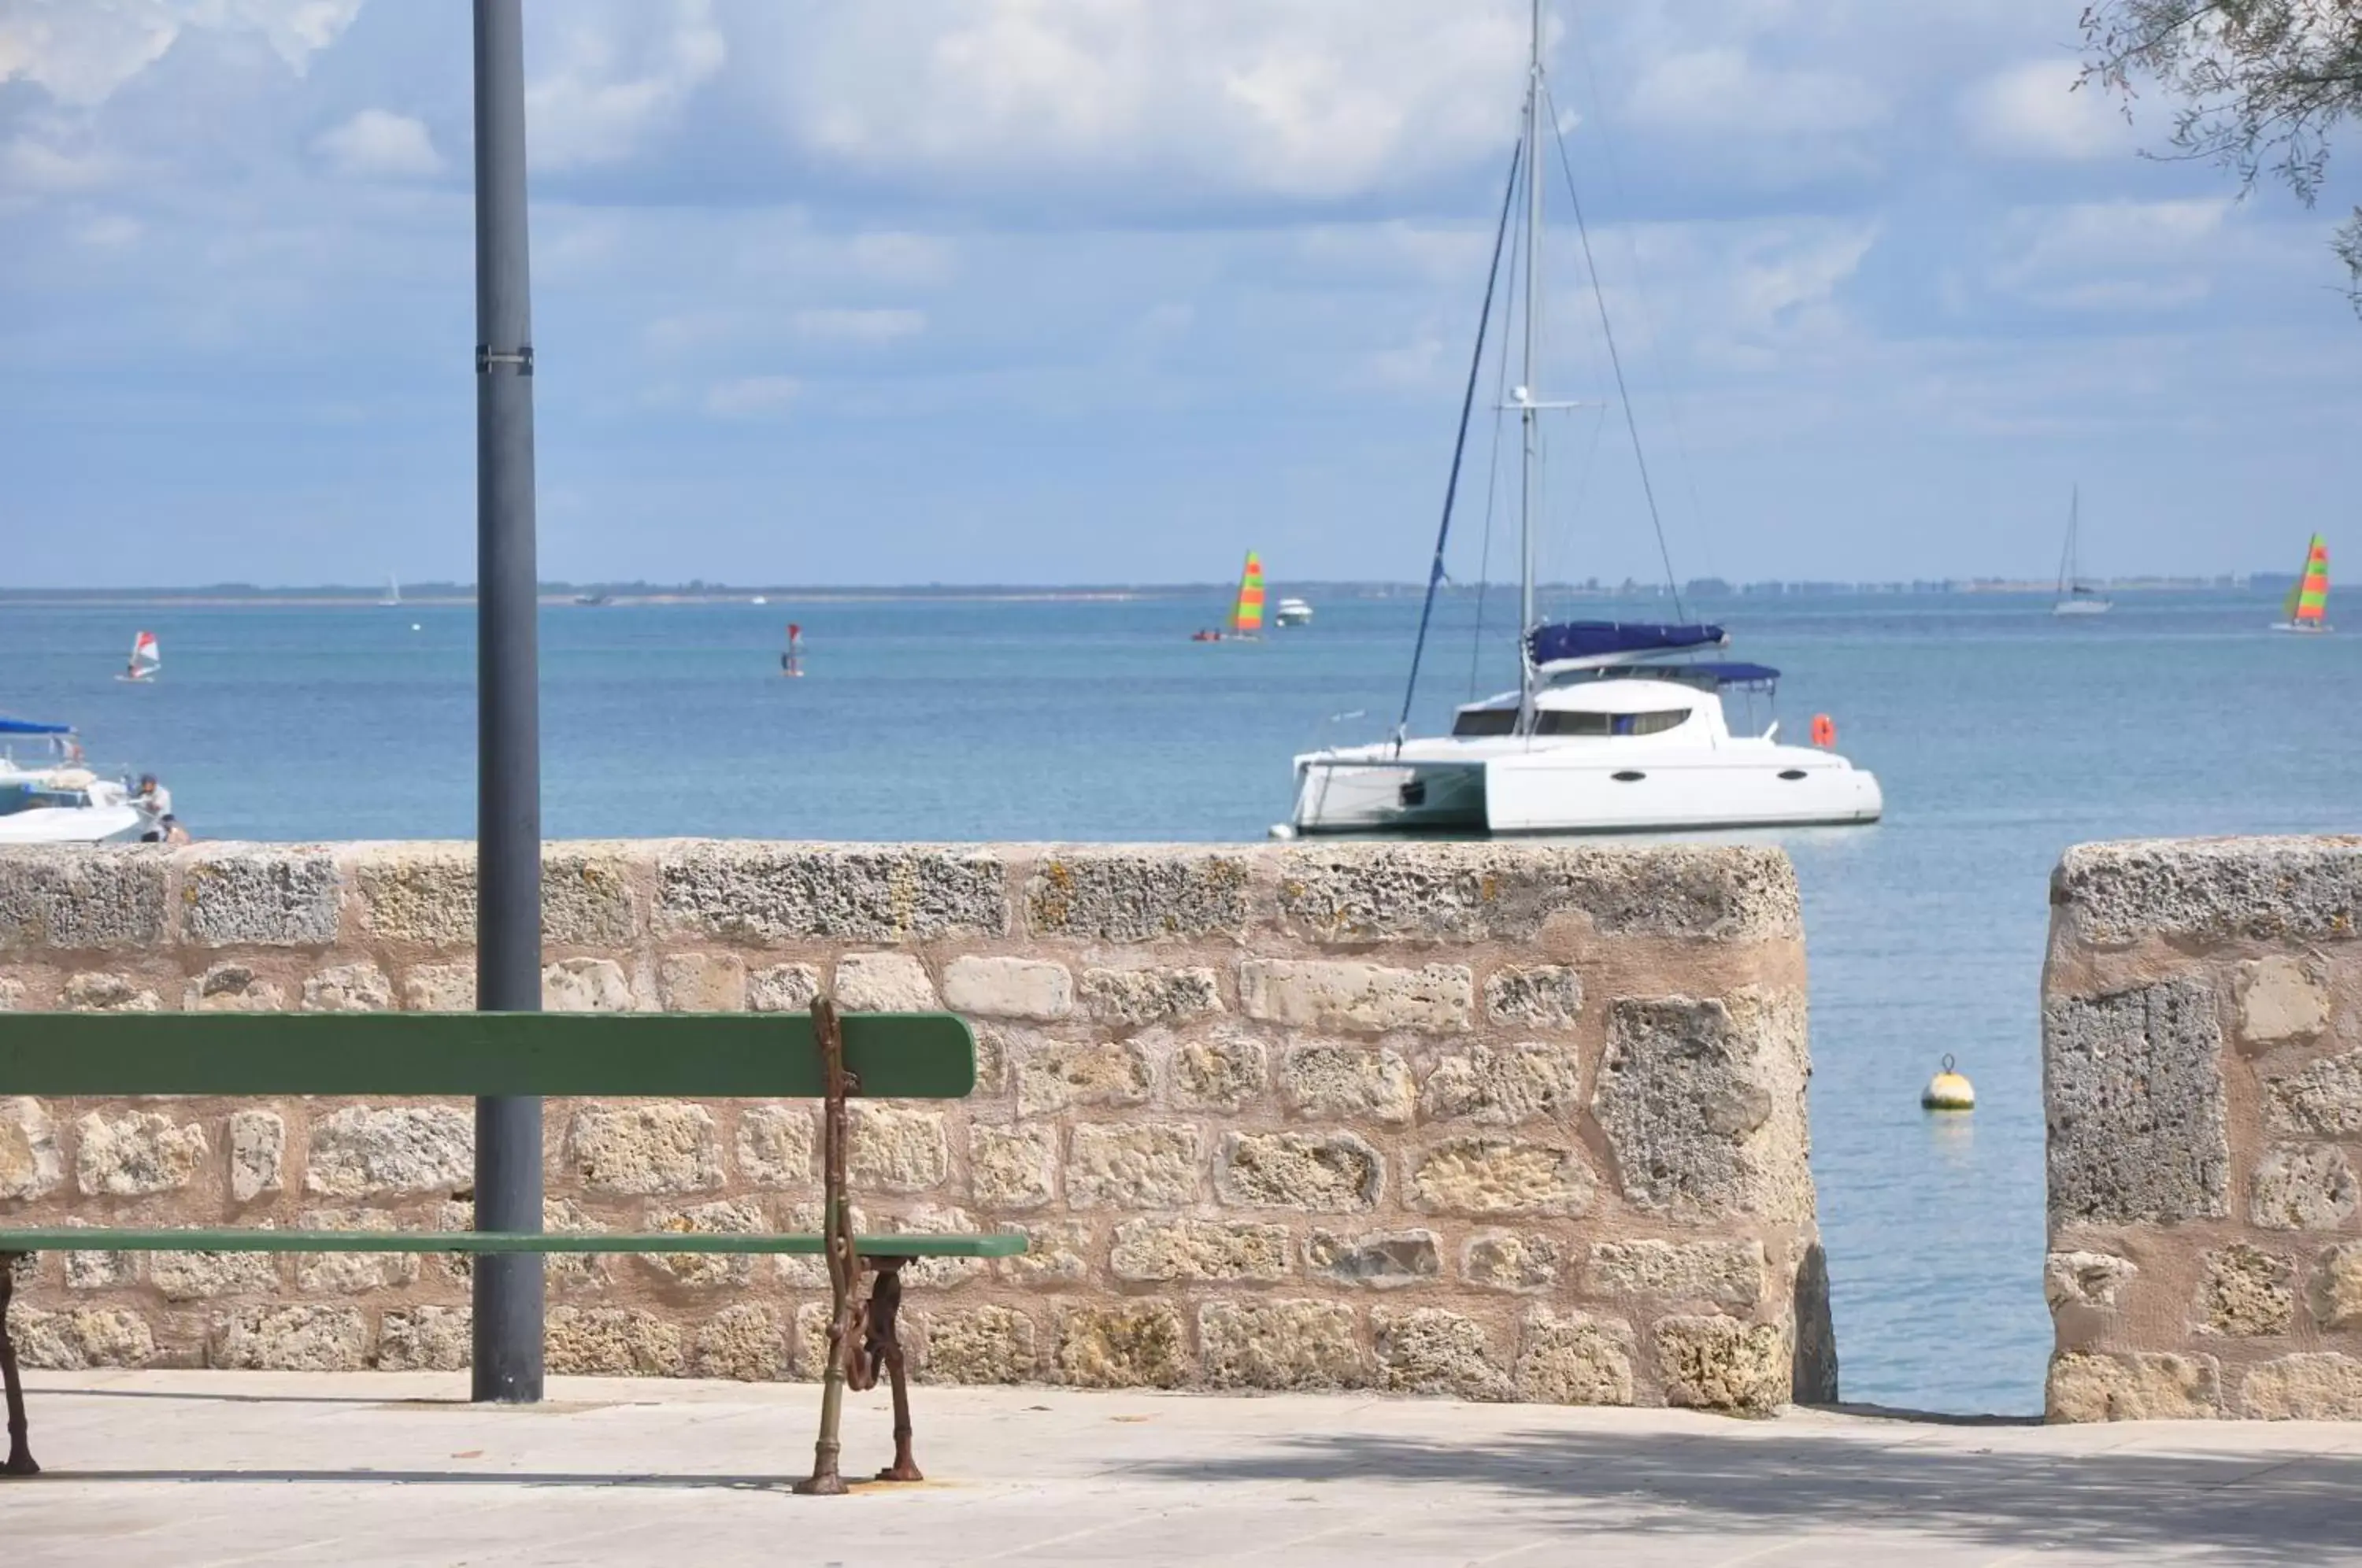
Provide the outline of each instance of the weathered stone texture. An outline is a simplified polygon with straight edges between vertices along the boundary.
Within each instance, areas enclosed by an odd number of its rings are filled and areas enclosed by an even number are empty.
[[[328,945],[338,938],[339,878],[333,858],[326,849],[237,845],[202,847],[182,859],[181,931],[182,940],[196,946]]]
[[[1180,1107],[1231,1111],[1253,1104],[1267,1093],[1267,1054],[1261,1041],[1236,1032],[1222,1032],[1184,1042],[1173,1050],[1168,1071],[1172,1102]]]
[[[0,849],[0,948],[101,949],[153,946],[162,940],[165,930],[167,856],[152,848],[99,846],[68,855],[39,848]]]
[[[749,1382],[778,1380],[788,1372],[789,1352],[786,1323],[777,1308],[756,1303],[740,1303],[723,1308],[697,1326],[689,1364],[694,1375]]]
[[[2350,1139],[2362,1138],[2362,1050],[2314,1061],[2298,1072],[2264,1079],[2265,1103],[2268,1125],[2277,1132],[2297,1135]]]
[[[657,866],[657,919],[665,932],[767,941],[814,938],[877,942],[1005,934],[1009,922],[1005,868],[999,856],[985,851],[912,845],[810,845],[710,842],[681,846],[660,856]]]
[[[1724,1316],[1674,1316],[1660,1319],[1654,1327],[1658,1371],[1668,1404],[1753,1414],[1768,1414],[1788,1402],[1791,1394],[1792,1348],[1787,1335],[1778,1325],[1747,1323]]]
[[[1320,1133],[1225,1133],[1215,1172],[1217,1191],[1224,1202],[1243,1207],[1330,1211],[1366,1209],[1375,1206],[1383,1181],[1383,1158],[1367,1141],[1351,1132]]]
[[[415,965],[404,972],[401,1002],[404,1010],[425,1012],[473,1011],[476,1004],[476,974],[472,964]]]
[[[2213,1356],[2158,1353],[2095,1354],[2059,1353],[2051,1359],[2046,1397],[2046,1419],[2065,1422],[2207,1418],[2222,1415],[2220,1364]]]
[[[279,1256],[266,1253],[199,1252],[156,1252],[148,1258],[149,1281],[167,1301],[182,1301],[230,1296],[271,1294],[280,1290],[281,1280]]]
[[[66,1286],[71,1290],[112,1289],[135,1285],[140,1276],[143,1254],[123,1252],[71,1252],[66,1254],[64,1273]]]
[[[1319,1118],[1364,1119],[1387,1125],[1406,1125],[1412,1120],[1416,1104],[1415,1084],[1407,1062],[1395,1051],[1361,1045],[1323,1043],[1291,1046],[1283,1055],[1279,1081],[1285,1103],[1297,1114]]]
[[[546,1011],[582,1013],[631,1011],[635,1006],[630,981],[622,966],[613,959],[570,957],[545,966],[542,975],[542,1002]]]
[[[1808,1069],[1803,999],[1794,993],[1743,991],[1726,999],[1618,999],[1610,1010],[1607,1044],[1591,1106],[1614,1151],[1621,1191],[1637,1207],[1686,1216],[1749,1213],[1802,1220],[1813,1211],[1804,1090]]]
[[[373,964],[365,961],[330,966],[304,979],[302,993],[302,1007],[308,1011],[386,1011],[393,1009],[394,994],[389,978]]]
[[[682,1375],[688,1361],[682,1328],[653,1313],[636,1309],[560,1306],[549,1309],[545,1337],[547,1371],[557,1375],[598,1374],[635,1375]]]
[[[1523,1348],[1516,1367],[1516,1389],[1520,1399],[1554,1404],[1628,1406],[1634,1402],[1633,1333],[1628,1322],[1576,1312],[1559,1317],[1539,1308],[1526,1319]]]
[[[1576,1146],[1496,1137],[1467,1136],[1445,1140],[1416,1157],[1409,1182],[1410,1196],[1418,1207],[1428,1211],[1473,1215],[1556,1214],[1579,1217],[1590,1209],[1595,1192],[1595,1179],[1584,1155]]]
[[[1289,1271],[1290,1251],[1288,1230],[1282,1225],[1188,1219],[1142,1219],[1124,1222],[1116,1228],[1110,1253],[1109,1269],[1118,1279],[1134,1282],[1166,1282],[1179,1280],[1270,1280],[1285,1277]]]
[[[2249,1219],[2255,1225],[2270,1230],[2316,1230],[2335,1228],[2355,1213],[2357,1202],[2357,1183],[2343,1149],[2332,1144],[2282,1145],[2268,1150],[2257,1163],[2250,1186]]]
[[[1451,1395],[1474,1400],[1501,1400],[1511,1396],[1511,1379],[1496,1356],[1491,1335],[1479,1320],[1441,1308],[1419,1308],[1401,1310],[1379,1307],[1373,1314],[1377,1386],[1396,1392]]]
[[[2241,1415],[2258,1419],[2346,1420],[2362,1419],[2362,1359],[2338,1353],[2301,1353],[2264,1363],[2249,1370],[2240,1387]]]
[[[748,1010],[759,1012],[806,1011],[820,992],[819,972],[814,966],[804,964],[780,964],[748,973],[745,983],[745,1002]]]
[[[664,1010],[674,1012],[724,1012],[745,1010],[748,1006],[746,968],[744,959],[734,954],[692,952],[664,955],[657,964],[657,997]]]
[[[434,1305],[421,1305],[387,1310],[382,1316],[375,1362],[379,1369],[392,1371],[459,1371],[471,1364],[471,1313],[469,1308]]]
[[[1076,1106],[1122,1106],[1146,1103],[1153,1085],[1153,1066],[1142,1045],[1131,1040],[1081,1043],[1043,1039],[1021,1047],[1015,1062],[1019,1110],[1028,1116],[1047,1115]]]
[[[0,1099],[0,1199],[27,1200],[43,1197],[59,1187],[63,1178],[62,1160],[54,1121],[41,1102],[27,1096]]]
[[[2200,1325],[2204,1331],[2231,1336],[2273,1335],[2287,1332],[2293,1318],[2295,1266],[2291,1259],[2240,1243],[2207,1253],[2200,1305]]]
[[[124,976],[102,972],[81,972],[70,977],[62,988],[61,1002],[67,1010],[107,1012],[156,1012],[161,1010],[161,999],[154,989],[144,988]]]
[[[1374,1032],[1396,1031],[1450,1032],[1469,1028],[1473,999],[1473,977],[1466,966],[1433,965],[1416,970],[1357,962],[1249,958],[1240,964],[1242,1010],[1250,1017],[1296,1028]]]
[[[758,1233],[771,1229],[760,1202],[751,1198],[723,1198],[684,1208],[651,1207],[645,1228],[652,1231],[733,1234]],[[637,1255],[635,1263],[684,1286],[711,1288],[732,1285],[743,1289],[753,1276],[756,1260],[750,1255],[683,1253]]]
[[[1017,1222],[1001,1228],[1018,1231],[1028,1238],[1025,1253],[998,1262],[1001,1276],[1014,1285],[1043,1289],[1068,1289],[1081,1285],[1092,1276],[1092,1237],[1089,1226],[1071,1221]]]
[[[1171,1306],[1144,1304],[1076,1308],[1063,1315],[1055,1359],[1057,1370],[1065,1383],[1086,1387],[1179,1386],[1189,1379],[1190,1371],[1182,1320]]]
[[[2078,845],[2068,851],[2052,880],[2052,903],[2069,912],[2082,941],[2102,946],[2127,944],[2147,935],[2172,939],[2254,940],[2348,938],[2356,934],[2357,915],[2362,915],[2362,839],[2247,837],[2235,839],[2133,841]]]
[[[940,1111],[910,1110],[874,1102],[855,1102],[851,1106],[850,1138],[847,1154],[848,1177],[856,1192],[917,1192],[939,1186],[949,1175],[949,1152],[944,1115]]]
[[[2362,1241],[2326,1248],[2318,1257],[2310,1286],[2309,1304],[2315,1321],[2323,1328],[2332,1330],[2362,1329]]]
[[[1005,1306],[985,1306],[958,1311],[927,1313],[922,1317],[927,1353],[921,1375],[923,1381],[948,1384],[1007,1384],[1026,1381],[1039,1375],[1035,1324],[1029,1315]]]
[[[711,1114],[702,1105],[679,1102],[628,1102],[582,1107],[574,1114],[567,1135],[566,1154],[570,1173],[592,1192],[624,1194],[675,1194],[719,1187],[723,1181],[719,1137]]]
[[[632,943],[638,932],[630,887],[630,861],[635,851],[630,845],[549,845],[544,849],[541,892],[542,926],[546,941],[561,944],[618,946]]]
[[[361,850],[351,873],[359,896],[360,921],[364,929],[381,936],[436,947],[465,946],[473,944],[476,917],[473,846],[464,843],[373,845]]]
[[[1242,856],[1195,849],[1061,850],[1042,859],[1024,889],[1027,925],[1035,935],[1128,943],[1175,938],[1243,934],[1248,920],[1249,865]]]
[[[298,1371],[351,1371],[368,1365],[372,1346],[369,1322],[360,1309],[338,1305],[251,1306],[217,1317],[211,1325],[208,1364],[216,1367]]]
[[[304,1185],[307,1191],[324,1196],[357,1197],[381,1193],[446,1191],[473,1184],[473,1122],[470,1114],[450,1106],[372,1107],[348,1106],[313,1121]]]
[[[1167,1123],[1080,1124],[1071,1131],[1065,1180],[1069,1202],[1078,1208],[1166,1209],[1187,1205],[1197,1198],[1202,1158],[1198,1131],[1193,1125]]]
[[[1490,1125],[1512,1125],[1536,1119],[1559,1119],[1571,1116],[1579,1107],[1579,1065],[1571,1051],[1544,1046],[1495,1047],[1479,1044],[1467,1051],[1440,1057],[1420,1092],[1419,1111],[1429,1121],[1463,1121]]]
[[[756,1104],[741,1112],[735,1143],[738,1174],[746,1181],[764,1187],[801,1187],[815,1179],[819,1129],[816,1112],[810,1104]]]
[[[1570,966],[1505,966],[1489,976],[1485,986],[1485,1014],[1496,1023],[1545,1030],[1564,1030],[1575,1025],[1583,1008],[1584,993],[1579,970]]]
[[[1084,971],[1079,994],[1088,1016],[1102,1021],[1134,1024],[1184,1021],[1220,1011],[1222,1005],[1215,971],[1202,967],[1121,969],[1091,967]]]
[[[2291,956],[2275,955],[2240,965],[2236,986],[2240,1037],[2248,1044],[2260,1046],[2314,1037],[2328,1026],[2330,996],[2312,966]]]
[[[2071,1221],[2125,1224],[2224,1216],[2230,1157],[2215,996],[2197,980],[2175,980],[2108,996],[2053,999],[2045,1008],[2043,1037],[2049,1206],[2053,1225]]]
[[[184,1011],[269,1012],[282,1009],[286,996],[278,983],[257,976],[251,968],[241,964],[224,963],[212,966],[202,977],[186,987],[183,999]]]
[[[1339,1303],[1308,1300],[1246,1301],[1224,1300],[1207,1303],[1199,1309],[1198,1323],[1205,1383],[1210,1387],[1301,1390],[1358,1386],[1368,1379],[1352,1309]]]
[[[1309,1273],[1343,1283],[1384,1289],[1436,1280],[1441,1274],[1440,1239],[1434,1231],[1420,1229],[1347,1234],[1314,1229],[1304,1243],[1305,1266]]]
[[[79,1190],[86,1196],[130,1197],[164,1192],[188,1186],[210,1150],[204,1128],[196,1123],[181,1124],[164,1111],[140,1111],[110,1118],[93,1110],[76,1123],[76,1175]]]
[[[1739,1312],[1751,1309],[1763,1298],[1766,1259],[1762,1243],[1758,1240],[1684,1242],[1644,1239],[1639,1242],[1594,1243],[1589,1253],[1589,1286],[1594,1292],[1711,1302]]]
[[[1056,1160],[1056,1134],[1049,1126],[1031,1125],[1008,1129],[977,1126],[969,1128],[969,1162],[972,1191],[977,1201],[991,1209],[1028,1209],[1041,1207],[1054,1199]]]
[[[1559,1241],[1541,1235],[1523,1235],[1502,1231],[1481,1231],[1468,1239],[1462,1253],[1462,1276],[1472,1285],[1489,1289],[1523,1293],[1545,1291],[1561,1280],[1564,1251]]]
[[[115,1308],[94,1308],[48,1311],[19,1306],[11,1313],[15,1343],[22,1365],[39,1369],[73,1371],[100,1367],[138,1367],[154,1360],[157,1349],[149,1323],[135,1311]]]
[[[834,971],[834,999],[840,1008],[851,1011],[926,1011],[940,1006],[934,985],[918,958],[899,952],[847,954],[837,961]]]
[[[1065,965],[1014,957],[962,956],[946,965],[943,988],[944,1006],[962,1013],[1035,1020],[1054,1020],[1066,1016],[1074,1008],[1073,978]]]
[[[297,1289],[308,1295],[348,1295],[409,1284],[420,1275],[420,1259],[416,1254],[394,1253],[326,1253],[293,1255]],[[392,1215],[387,1211],[359,1208],[309,1210],[299,1217],[299,1228],[313,1231],[393,1231],[401,1228]]]
[[[2053,1252],[2047,1255],[2044,1276],[2046,1299],[2054,1311],[2068,1305],[2110,1309],[2117,1307],[2119,1292],[2140,1272],[2132,1261],[2111,1254],[2084,1251]]]

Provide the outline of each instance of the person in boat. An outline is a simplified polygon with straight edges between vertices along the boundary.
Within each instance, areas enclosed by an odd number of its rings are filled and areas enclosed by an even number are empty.
[[[163,842],[166,838],[165,823],[173,823],[171,794],[151,772],[141,776],[129,803],[147,818],[149,825],[143,836],[144,842]]]

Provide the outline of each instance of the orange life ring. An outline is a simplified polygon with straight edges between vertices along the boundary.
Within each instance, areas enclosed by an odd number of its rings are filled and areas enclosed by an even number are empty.
[[[1811,739],[1816,745],[1826,748],[1835,745],[1837,734],[1836,727],[1828,713],[1815,714],[1811,723]]]

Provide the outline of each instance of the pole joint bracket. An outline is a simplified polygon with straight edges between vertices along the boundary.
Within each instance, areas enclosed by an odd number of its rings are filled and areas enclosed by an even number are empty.
[[[534,351],[530,344],[523,345],[515,351],[493,351],[487,345],[480,343],[476,348],[476,372],[487,375],[495,365],[512,365],[517,367],[517,373],[529,378],[534,372]]]

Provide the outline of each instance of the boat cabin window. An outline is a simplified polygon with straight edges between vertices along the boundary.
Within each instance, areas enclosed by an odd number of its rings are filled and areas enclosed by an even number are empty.
[[[1538,714],[1537,734],[1545,736],[1587,735],[1592,736],[1654,734],[1673,729],[1688,719],[1692,711],[1684,709],[1625,714],[1546,710]]]
[[[1518,713],[1516,708],[1488,709],[1472,709],[1461,710],[1456,718],[1452,733],[1455,737],[1507,736],[1515,734]]]

